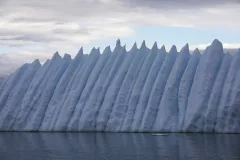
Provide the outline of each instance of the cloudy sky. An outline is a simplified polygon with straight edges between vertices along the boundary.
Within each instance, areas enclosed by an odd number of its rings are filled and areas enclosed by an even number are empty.
[[[120,38],[123,44],[127,44],[128,49],[136,41],[140,46],[141,40],[146,40],[147,45],[151,47],[155,40],[160,45],[164,44],[168,49],[173,43],[179,48],[188,42],[191,49],[198,47],[201,49],[205,48],[213,39],[217,38],[223,43],[225,48],[240,48],[240,23],[239,19],[240,7],[240,0],[69,0],[65,1],[57,0],[0,0],[0,76],[10,73],[17,67],[23,63],[31,61],[38,58],[42,61],[52,56],[54,52],[59,51],[60,54],[69,53],[74,57],[81,46],[85,47],[83,52],[88,53],[91,48],[95,46],[102,49],[107,45],[114,46],[116,39]]]

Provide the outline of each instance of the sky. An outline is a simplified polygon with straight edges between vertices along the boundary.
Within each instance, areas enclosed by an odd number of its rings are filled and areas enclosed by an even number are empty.
[[[51,57],[57,50],[62,56],[65,53],[75,56],[81,46],[84,48],[84,53],[88,54],[92,47],[100,47],[101,52],[108,44],[113,48],[117,39],[120,38],[122,43],[127,45],[129,50],[135,41],[140,46],[142,41],[146,40],[147,47],[151,47],[156,40],[159,46],[165,45],[168,50],[173,44],[177,46],[179,51],[187,42],[192,50],[196,48],[203,49],[207,46],[215,39],[219,39],[225,48],[240,48],[240,23],[239,19],[240,7],[240,0],[69,0],[65,1],[53,0],[0,0],[0,77],[11,73],[17,68],[24,63],[30,62],[38,58],[42,62]]]

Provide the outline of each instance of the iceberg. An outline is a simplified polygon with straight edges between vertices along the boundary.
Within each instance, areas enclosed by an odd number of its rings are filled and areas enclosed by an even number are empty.
[[[104,99],[102,101],[101,106],[99,109],[99,110],[96,121],[96,129],[99,131],[104,131],[105,129],[110,115],[118,93],[120,89],[124,79],[127,73],[129,68],[135,57],[135,53],[133,53],[129,55],[126,55],[126,58],[124,59],[124,63],[120,66],[116,66],[120,68],[119,69],[105,93]],[[126,54],[126,51],[125,46],[123,50],[124,50],[122,54],[124,53]]]
[[[224,53],[222,43],[216,39],[202,53],[197,49],[191,52],[187,43],[179,52],[174,44],[168,53],[163,45],[159,50],[156,41],[151,49],[147,47],[144,40],[140,48],[138,48],[136,42],[128,52],[126,46],[122,46],[120,40],[117,40],[114,50],[107,46],[101,55],[99,48],[93,48],[89,54],[83,54],[83,48],[80,49],[76,56],[72,59],[70,55],[66,53],[62,58],[57,52],[41,66],[39,60],[22,65],[17,71],[0,82],[0,131],[79,131],[124,132],[200,132],[223,133],[240,133],[240,48],[235,54]]]
[[[191,89],[197,67],[199,63],[201,56],[200,52],[197,48],[193,53],[182,76],[178,90],[178,118],[179,116],[178,123],[178,131],[180,131],[181,132],[183,128],[184,120],[187,107],[188,99]]]
[[[116,99],[112,108],[112,111],[108,119],[105,130],[108,131],[119,131],[120,129],[121,123],[124,117],[124,115],[126,108],[128,108],[127,103],[128,105],[129,98],[131,94],[131,89],[132,91],[134,85],[136,81],[141,68],[148,53],[148,51],[144,41],[136,56],[134,60],[130,66],[126,75],[119,91]]]
[[[161,100],[167,80],[170,74],[178,54],[176,47],[177,46],[172,46],[172,47],[163,64],[161,68],[153,85],[151,92],[149,96],[149,99],[145,109],[143,117],[141,118],[141,122],[140,127],[134,125],[134,122],[132,126],[133,127],[133,131],[139,131],[137,130],[144,131],[153,130],[154,121],[155,121],[157,115],[158,109],[159,104]]]
[[[185,131],[194,132],[202,132],[204,127],[204,119],[206,112],[209,99],[216,76],[219,71],[224,53],[223,52],[223,47],[221,43],[217,40],[214,40],[209,48],[207,49],[206,50],[204,54],[201,58],[196,71],[194,79],[189,97],[184,123],[184,129]]]
[[[75,77],[77,69],[80,69],[81,65],[82,66],[84,58],[83,55],[83,48],[81,48],[78,53],[75,57],[72,62],[66,70],[62,76],[62,77],[57,85],[50,102],[49,103],[45,112],[45,114],[42,122],[41,123],[40,131],[49,131],[50,129],[50,125],[52,122],[52,118],[54,117],[55,113],[58,113],[61,100],[65,98],[65,92],[66,94],[68,93],[67,90],[69,90],[69,86],[71,86]]]
[[[139,96],[138,100],[132,96],[132,97],[130,100],[130,104],[134,103],[137,106],[132,109],[130,108],[134,107],[131,105],[127,112],[126,115],[126,117],[122,126],[122,130],[128,131],[129,130],[133,131],[133,129],[140,126],[141,121],[136,120],[139,119],[141,119],[143,115],[145,110],[145,106],[146,106],[148,102],[148,98],[150,94],[152,87],[155,81],[159,71],[164,61],[166,52],[165,49],[164,45],[160,50],[161,51],[156,50],[156,48],[153,49],[152,52],[156,52],[157,55],[150,69],[148,77],[146,77],[146,82],[145,82],[141,93]]]
[[[49,66],[50,67],[51,67],[54,60],[50,62],[50,60],[47,60],[43,65],[37,72],[32,81],[29,87],[24,95],[22,102],[20,105],[20,108],[18,113],[13,124],[12,129],[16,131],[23,130],[24,126],[26,123],[27,116],[28,116],[32,109],[32,105],[37,99],[40,91],[41,93],[43,86],[43,85],[45,78],[48,78],[45,76],[50,70]]]
[[[221,97],[222,99],[222,94],[224,83],[226,79],[232,58],[233,57],[229,54],[225,54],[222,62],[221,67],[218,74],[216,79],[209,99],[207,108],[204,120],[204,132],[213,132],[214,130],[215,125],[217,121],[216,120],[217,116],[217,112],[220,101]]]
[[[155,42],[152,48],[151,52],[146,59],[141,69],[138,77],[133,89],[131,96],[128,96],[128,98],[130,98],[124,112],[123,113],[122,119],[119,126],[118,127],[120,131],[127,131],[129,130],[132,123],[133,117],[136,110],[137,104],[139,100],[140,96],[141,93],[145,83],[154,60],[156,57],[159,50],[156,42]]]
[[[84,65],[78,72],[77,78],[75,80],[74,85],[69,92],[65,101],[61,103],[62,107],[59,113],[59,115],[57,115],[57,120],[54,126],[54,130],[60,131],[64,131],[67,130],[68,122],[69,124],[70,120],[74,113],[76,105],[77,105],[79,99],[93,69],[97,62],[100,55],[100,53],[98,49],[93,48]]]
[[[86,101],[90,94],[96,82],[97,81],[100,74],[109,57],[110,53],[110,48],[107,47],[103,53],[103,54],[99,59],[96,64],[90,76],[89,77],[88,82],[87,82],[80,98],[75,108],[75,110],[72,117],[71,118],[70,122],[69,122],[67,130],[71,130],[69,131],[76,130],[76,131],[78,130],[79,122],[79,118],[81,117],[82,111]]]
[[[179,113],[178,104],[178,94],[180,82],[183,74],[188,63],[190,57],[188,44],[184,47],[183,47],[178,56],[175,62],[171,72],[167,80],[167,82],[164,89],[163,95],[161,99],[160,105],[158,106],[158,110],[153,127],[153,130],[160,130],[165,132],[178,131],[178,117]]]
[[[35,60],[33,63],[28,65],[27,68],[22,74],[18,82],[12,90],[8,97],[8,98],[4,106],[0,115],[0,126],[1,130],[6,130],[6,131],[10,130],[20,109],[20,106],[17,104],[21,104],[22,99],[23,101],[23,96],[24,96],[34,76],[40,67],[41,65],[39,61],[40,60]]]
[[[62,62],[57,65],[59,65],[53,72],[50,79],[47,82],[44,90],[41,95],[42,96],[38,98],[39,100],[38,106],[37,104],[35,107],[35,108],[29,117],[30,117],[28,122],[27,120],[25,127],[25,130],[29,131],[33,130],[34,131],[38,131],[40,127],[42,122],[45,115],[45,112],[50,101],[53,95],[55,89],[57,85],[63,74],[69,65],[71,61],[71,56],[67,54],[65,54],[65,55],[61,61]]]
[[[231,110],[235,108],[234,106],[234,102],[237,95],[236,93],[238,89],[238,83],[237,79],[239,76],[238,77],[240,66],[240,50],[238,50],[236,54],[234,56],[229,68],[227,76],[224,84],[222,93],[220,103],[216,112],[217,112],[217,116],[215,128],[215,131],[220,133],[229,132],[226,130],[228,123],[227,125],[227,121],[229,123],[227,120],[227,116],[228,118],[231,111]],[[237,119],[237,112],[236,115],[233,116],[232,119]]]

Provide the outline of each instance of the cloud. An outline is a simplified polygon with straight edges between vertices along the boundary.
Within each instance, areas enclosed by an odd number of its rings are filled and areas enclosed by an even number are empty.
[[[33,61],[34,58],[35,60],[37,56],[39,58],[41,62],[44,62],[46,59],[51,58],[50,55],[50,54],[39,53],[35,52],[34,54],[29,52],[23,52],[16,54],[16,52],[12,53],[8,53],[6,54],[4,53],[0,54],[0,67],[1,65],[0,73],[0,77],[2,77],[7,76],[18,68],[23,64],[25,63],[29,63]]]
[[[240,48],[240,42],[239,44],[235,44],[223,43],[223,47],[225,48],[232,49],[236,49]],[[209,47],[210,43],[206,44],[204,44],[192,45],[190,49],[198,48],[202,50],[204,50],[208,45]]]
[[[23,63],[36,58],[45,58],[50,57],[58,49],[61,53],[68,52],[74,55],[80,46],[91,46],[100,44],[100,41],[111,39],[130,37],[136,34],[134,28],[137,26],[171,26],[201,28],[225,28],[233,30],[239,30],[240,26],[240,21],[237,22],[239,10],[239,0],[172,0],[168,1],[162,0],[71,0],[61,3],[57,0],[40,1],[38,0],[0,0],[0,57],[8,59],[10,69],[13,63]],[[1,47],[9,49],[2,50]]]
[[[124,6],[139,6],[155,8],[160,9],[182,9],[197,8],[214,7],[223,5],[228,4],[239,4],[240,2],[237,0],[198,0],[167,0],[169,1],[163,0],[123,0],[122,3],[126,5]]]
[[[1,41],[25,41],[29,42],[27,41],[34,42],[44,42],[42,41],[47,42],[57,40],[57,39],[52,38],[48,37],[47,39],[47,37],[38,35],[39,36],[33,35],[22,35],[20,36],[16,36],[4,38],[0,38]]]

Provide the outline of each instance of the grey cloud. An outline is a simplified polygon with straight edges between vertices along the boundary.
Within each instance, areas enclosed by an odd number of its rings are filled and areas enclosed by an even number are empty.
[[[139,7],[139,6],[144,7],[149,7],[159,9],[178,9],[197,8],[211,7],[215,6],[229,4],[240,4],[240,1],[238,0],[118,0],[121,1],[124,6]]]
[[[69,34],[69,36],[74,34],[79,36],[83,35],[85,36],[90,34],[93,29],[89,29],[82,26],[81,25],[89,25],[89,23],[94,23],[90,25],[93,25],[96,29],[95,19],[102,19],[102,17],[114,16],[119,15],[123,12],[121,7],[116,8],[114,5],[115,0],[104,3],[100,0],[70,0],[60,4],[58,0],[38,1],[40,0],[20,0],[22,1],[14,0],[5,0],[3,4],[0,9],[0,18],[4,23],[4,19],[9,25],[15,24],[15,30],[9,29],[10,32],[4,32],[0,25],[0,34],[9,35],[13,35],[18,36],[23,34],[25,35],[30,31],[24,32],[20,31],[25,29],[25,27],[16,28],[17,24],[25,25],[29,27],[29,25],[34,25],[30,30],[34,29],[38,32],[38,28],[41,29],[40,23],[51,23],[48,29],[45,25],[46,30],[48,30],[41,34],[48,34],[48,36],[56,36],[56,34],[60,34],[64,35]],[[64,25],[69,22],[73,22],[79,24],[81,29],[71,29],[57,26]],[[41,41],[37,38],[34,38],[34,41]],[[100,23],[105,23],[103,19]],[[101,28],[101,25],[97,26],[97,27]],[[37,26],[34,24],[40,24]]]
[[[0,4],[2,5],[6,3],[7,0],[0,0]]]
[[[10,9],[10,11],[12,11],[16,8],[20,9],[23,11],[27,9],[32,9],[41,12],[47,11],[48,12],[54,13],[58,13],[60,14],[58,18],[65,18],[64,14],[65,15],[67,16],[71,15],[72,17],[76,16],[77,17],[86,16],[95,14],[97,15],[104,14],[108,12],[108,8],[112,6],[116,0],[112,0],[107,3],[102,3],[101,0],[70,0],[60,4],[58,0],[38,1],[40,0],[20,0],[22,1],[16,0],[5,0],[8,2],[4,3],[3,7]],[[116,11],[120,8],[114,8]],[[51,17],[53,16],[55,15],[51,15]],[[40,17],[35,17],[38,18]]]
[[[84,28],[80,28],[82,29],[75,29],[71,30],[63,29],[55,29],[54,28],[53,33],[60,34],[72,34],[85,35],[89,35],[89,33],[90,29]]]
[[[0,37],[5,36],[13,36],[17,33],[11,32],[11,30],[5,29],[4,29],[0,29]]]
[[[31,23],[35,23],[36,21],[36,23],[43,22],[50,22],[57,21],[59,20],[52,18],[50,18],[46,17],[48,18],[36,17],[24,17],[26,18],[22,17],[17,17],[19,18],[14,18],[10,20],[10,22],[15,23],[24,23],[22,22],[29,23],[27,22]]]
[[[62,39],[60,39],[52,38],[43,36],[35,35],[21,35],[23,36],[19,36],[7,38],[0,38],[0,40],[6,40],[4,41],[9,40],[15,40],[24,41],[39,42],[48,42],[56,40],[58,40],[58,41]]]

